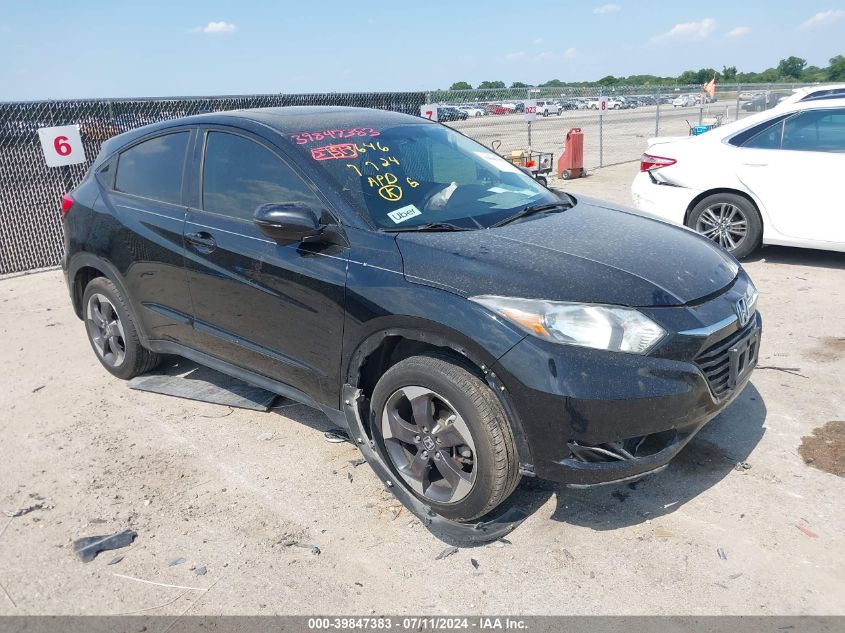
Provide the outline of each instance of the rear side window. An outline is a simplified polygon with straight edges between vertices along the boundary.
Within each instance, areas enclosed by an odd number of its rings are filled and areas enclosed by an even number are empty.
[[[121,153],[118,160],[115,187],[117,191],[178,205],[181,201],[182,180],[185,157],[188,141],[188,131],[156,137],[138,144]]]
[[[263,204],[299,202],[307,205],[316,211],[322,206],[305,182],[295,173],[273,152],[264,146],[244,137],[221,132],[210,132],[207,137],[203,173],[203,209],[210,212],[246,220],[252,220],[256,209]]]
[[[728,141],[731,145],[747,147],[756,147],[752,145],[748,145],[749,141],[764,132],[774,133],[781,128],[778,123],[791,115],[783,114],[756,125],[734,136]]]

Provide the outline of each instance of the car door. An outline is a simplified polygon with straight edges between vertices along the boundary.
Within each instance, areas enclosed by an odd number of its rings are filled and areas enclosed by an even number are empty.
[[[125,285],[143,329],[151,340],[188,341],[192,335],[191,320],[192,311],[184,265],[183,231],[186,215],[184,176],[193,131],[187,127],[166,130],[131,145],[98,168],[97,178],[104,186],[103,204],[109,208],[110,213],[103,213],[98,221],[106,224],[115,220],[121,224],[119,231],[106,226],[95,227],[91,238],[95,246],[123,275]],[[102,236],[110,236],[110,243],[102,243]]]
[[[739,149],[738,177],[763,204],[775,229],[780,233],[791,238],[802,240],[845,243],[845,204],[842,200],[842,176],[845,172],[845,109],[829,109],[803,110],[780,120],[746,141]]]
[[[348,248],[338,244],[278,244],[263,234],[253,221],[255,209],[263,204],[297,202],[312,207],[326,224],[336,222],[326,203],[277,150],[264,139],[233,128],[211,127],[201,130],[195,159],[196,196],[185,224],[186,264],[200,351],[285,384],[321,404],[339,408],[339,375]]]

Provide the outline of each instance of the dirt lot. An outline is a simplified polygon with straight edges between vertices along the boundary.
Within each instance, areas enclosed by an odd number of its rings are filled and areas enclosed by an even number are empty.
[[[271,614],[353,613],[690,614],[845,614],[845,480],[804,463],[798,451],[803,438],[829,423],[845,419],[845,255],[769,247],[746,265],[760,289],[765,331],[760,366],[746,391],[693,441],[666,471],[637,483],[583,490],[537,485],[518,491],[533,513],[509,540],[434,560],[444,546],[393,501],[366,466],[352,467],[356,448],[323,440],[324,416],[296,404],[267,413],[250,412],[133,391],[100,368],[71,309],[59,271],[0,280],[0,353],[4,372],[0,406],[0,511],[12,511],[41,502],[48,507],[12,519],[0,514],[0,614]],[[572,190],[627,202],[634,164],[602,170],[568,185]],[[125,529],[139,533],[133,545],[84,564],[71,552],[73,539]]]

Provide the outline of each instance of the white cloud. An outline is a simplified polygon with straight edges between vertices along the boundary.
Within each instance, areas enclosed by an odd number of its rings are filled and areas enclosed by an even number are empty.
[[[540,53],[535,56],[535,61],[546,61],[551,59],[554,57],[554,53],[551,51],[545,51]]]
[[[505,60],[510,61],[514,61],[521,60],[526,58],[526,53],[523,51],[513,52],[507,53],[504,57]]]
[[[538,45],[543,43],[545,39],[541,38],[537,38],[533,40],[533,44]]]
[[[669,31],[651,38],[650,43],[656,43],[673,40],[680,40],[693,41],[706,39],[715,30],[716,22],[711,18],[706,18],[697,22],[679,23],[672,27]]]
[[[613,14],[617,13],[621,10],[621,6],[616,4],[606,4],[601,6],[594,9],[593,12],[595,14]]]
[[[798,28],[805,30],[828,25],[845,18],[845,10],[837,9],[817,13],[813,16],[801,24]]]
[[[577,49],[573,47],[569,48],[564,51],[564,58],[567,59],[573,59],[576,57],[577,53]]]
[[[237,27],[232,23],[221,21],[216,22],[212,21],[205,26],[198,26],[190,29],[190,32],[198,33],[213,34],[229,33],[235,31]]]
[[[744,26],[737,26],[728,32],[727,36],[732,38],[741,37],[748,34],[751,30],[750,27]]]

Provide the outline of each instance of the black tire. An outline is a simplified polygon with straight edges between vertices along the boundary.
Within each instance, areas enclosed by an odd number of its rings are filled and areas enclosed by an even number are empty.
[[[565,180],[567,180],[571,179],[571,174],[570,170],[563,170],[562,174],[562,178]]]
[[[543,176],[539,176],[535,179],[543,186],[546,187],[548,184],[547,178]]]
[[[125,298],[117,287],[105,277],[97,277],[88,283],[84,291],[82,303],[83,316],[89,341],[98,359],[106,370],[116,377],[127,380],[151,370],[159,364],[161,357],[143,347],[140,342],[132,313]],[[98,317],[108,312],[106,330],[114,333],[113,337],[104,335],[94,315],[95,310]],[[101,343],[97,342],[99,333]],[[110,307],[105,307],[106,302]]]
[[[746,198],[738,194],[718,193],[704,198],[693,208],[688,217],[686,225],[696,231],[720,245],[738,259],[746,257],[756,250],[762,242],[763,224],[759,213],[755,205]],[[720,212],[713,210],[724,205],[735,208],[745,221],[746,230],[743,238],[737,241],[735,234],[730,238],[737,242],[734,248],[725,243],[717,236],[707,235],[703,229],[710,226],[707,214],[708,209],[718,217]]]
[[[432,354],[411,357],[396,364],[383,375],[376,386],[371,401],[371,427],[380,452],[394,473],[397,485],[401,485],[439,514],[451,520],[468,521],[484,516],[507,499],[519,483],[520,477],[514,439],[506,414],[494,392],[484,382],[457,359],[446,355]],[[474,474],[472,484],[465,496],[455,502],[441,502],[415,490],[402,475],[388,446],[384,436],[382,429],[386,406],[406,389],[428,389],[444,402],[452,407],[465,424],[470,434],[474,449],[471,470]],[[428,472],[432,478],[441,474],[432,459]],[[420,457],[424,447],[418,441],[419,451],[408,459]],[[441,477],[440,483],[446,484],[446,477]],[[429,485],[429,495],[434,486]]]

